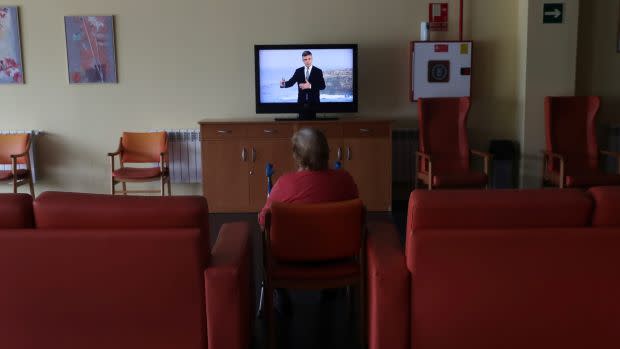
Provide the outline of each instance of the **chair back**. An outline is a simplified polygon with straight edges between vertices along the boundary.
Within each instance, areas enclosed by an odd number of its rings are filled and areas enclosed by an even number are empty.
[[[568,97],[545,97],[545,111],[546,145],[547,151],[563,155],[566,159],[566,172],[596,171],[598,167],[598,148],[596,136],[596,116],[600,106],[600,99],[596,96],[570,96]],[[549,170],[558,171],[560,165],[552,161],[548,164]]]
[[[432,156],[433,170],[457,171],[469,169],[469,155],[470,151],[467,134],[467,119],[470,107],[470,100],[467,96],[460,98],[419,98],[418,103],[419,141],[419,150]],[[419,165],[426,171],[426,162]]]
[[[268,234],[268,245],[270,257],[276,260],[290,262],[310,262],[343,259],[358,256],[360,252],[363,228],[363,222],[365,218],[363,203],[360,199],[346,201],[312,204],[273,203],[270,211],[266,217],[266,234]]]
[[[0,164],[6,165],[12,163],[11,159],[11,155],[15,155],[23,153],[28,150],[29,134],[2,134],[0,137]],[[19,164],[26,164],[27,157],[19,157],[16,162]]]
[[[140,133],[124,132],[121,141],[122,148],[121,161],[123,163],[152,163],[160,161],[160,154],[167,152],[168,145],[167,142],[167,132],[158,132]]]

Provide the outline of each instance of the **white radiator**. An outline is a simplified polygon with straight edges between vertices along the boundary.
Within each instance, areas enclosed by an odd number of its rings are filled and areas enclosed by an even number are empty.
[[[163,131],[167,132],[168,138],[168,142],[169,162],[171,179],[173,183],[200,183],[202,180],[200,132],[199,129],[164,129],[157,132]]]
[[[31,134],[31,144],[29,153],[30,157],[31,164],[32,178],[33,182],[36,183],[36,156],[35,158],[36,150],[37,137],[43,133],[41,131],[35,130],[25,131],[27,130],[0,130],[0,134]],[[4,165],[0,164],[0,171],[11,171],[11,165]],[[26,164],[18,164],[18,168],[22,169],[26,169]]]

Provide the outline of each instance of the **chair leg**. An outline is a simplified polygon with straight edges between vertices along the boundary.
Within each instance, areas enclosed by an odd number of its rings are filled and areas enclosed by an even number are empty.
[[[31,173],[30,175],[29,182],[29,187],[31,196],[34,198],[35,197],[34,188],[32,177]]]
[[[169,176],[167,179],[168,195],[171,196],[172,196],[171,189],[171,180]]]
[[[115,181],[113,177],[112,176],[111,183],[111,195],[115,195]]]
[[[13,193],[17,193],[17,187],[18,189],[17,180],[16,176],[13,176]]]
[[[161,186],[161,196],[165,196],[165,177],[162,176],[160,180]]]
[[[127,195],[127,191],[126,182],[122,182],[123,195]]]

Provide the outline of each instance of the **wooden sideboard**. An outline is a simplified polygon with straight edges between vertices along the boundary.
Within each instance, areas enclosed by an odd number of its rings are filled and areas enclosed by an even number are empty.
[[[392,166],[391,121],[359,119],[347,119],[334,121],[286,121],[282,122],[264,121],[200,121],[202,154],[203,192],[208,201],[210,212],[216,213],[237,212],[258,212],[266,201],[266,182],[265,165],[272,162],[275,170],[273,178],[274,182],[284,173],[296,170],[292,154],[291,138],[295,131],[303,127],[314,127],[323,131],[327,138],[330,148],[330,168],[334,167],[337,160],[351,174],[357,183],[361,198],[370,211],[390,211],[392,191],[391,184]]]

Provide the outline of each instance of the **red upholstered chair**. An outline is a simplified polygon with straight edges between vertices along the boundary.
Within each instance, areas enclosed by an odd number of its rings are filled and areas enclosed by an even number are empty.
[[[28,184],[30,189],[30,193],[34,198],[34,189],[33,185],[30,158],[29,153],[31,141],[29,134],[4,134],[0,136],[0,165],[11,165],[11,170],[0,170],[0,182],[12,182],[13,188],[13,192],[17,194],[17,187]],[[26,169],[19,169],[17,165],[25,165]]]
[[[488,171],[491,154],[470,149],[468,141],[466,124],[470,105],[470,98],[464,97],[462,98],[422,98],[418,100],[419,136],[419,150],[417,154],[417,171],[415,185],[421,180],[430,190],[434,188],[476,187],[484,187],[488,185]],[[484,173],[472,170],[470,166],[470,155],[481,156],[484,161]]]
[[[596,135],[596,117],[600,104],[599,96],[572,97],[545,97],[546,150],[543,151],[543,182],[560,187],[586,187],[606,185],[620,185],[620,174],[606,174],[599,167],[600,155],[612,156],[620,160],[620,153],[599,150]]]
[[[266,215],[264,238],[264,269],[265,299],[268,347],[275,346],[275,328],[272,301],[274,288],[314,289],[338,288],[359,285],[361,298],[363,300],[363,256],[362,252],[365,242],[365,210],[361,200],[356,199],[348,201],[314,204],[298,204],[274,203]],[[364,324],[364,309],[363,302],[360,306],[361,324]]]
[[[118,148],[116,152],[107,154],[111,159],[112,175],[112,180],[111,191],[112,195],[116,194],[115,184],[122,183],[122,189],[120,192],[125,195],[129,193],[155,193],[160,192],[163,197],[164,193],[164,188],[167,183],[168,195],[171,195],[171,188],[168,159],[168,149],[167,136],[166,132],[134,133],[124,132],[120,140]],[[127,190],[126,185],[127,182],[152,182],[155,181],[161,181],[161,190]],[[158,167],[125,167],[127,163],[136,163],[149,164],[158,163]],[[115,170],[115,157],[120,155],[120,168]]]

